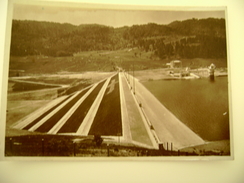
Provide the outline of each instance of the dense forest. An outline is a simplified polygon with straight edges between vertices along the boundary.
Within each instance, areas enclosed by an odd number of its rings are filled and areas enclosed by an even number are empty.
[[[193,19],[182,21],[176,21],[166,25],[161,25],[152,23],[141,25],[134,25],[130,27],[127,26],[118,28],[95,24],[91,24],[75,26],[67,23],[63,24],[51,22],[45,22],[13,20],[12,25],[12,33],[10,55],[15,56],[41,55],[57,57],[64,56],[71,56],[75,53],[84,51],[105,50],[117,50],[127,48],[131,48],[138,47],[141,51],[150,52],[156,57],[162,59],[172,57],[172,56],[182,58],[226,58],[226,34],[225,19],[219,19],[209,18],[207,19]]]

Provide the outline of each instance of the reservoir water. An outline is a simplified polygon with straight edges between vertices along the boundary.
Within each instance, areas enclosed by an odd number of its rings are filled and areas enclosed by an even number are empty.
[[[203,79],[177,80],[159,80],[149,81],[143,82],[144,86],[167,108],[179,119],[184,123],[196,133],[205,140],[210,141],[225,140],[230,138],[229,131],[229,116],[228,93],[228,77],[216,77],[214,81],[209,81],[211,80],[205,78]]]

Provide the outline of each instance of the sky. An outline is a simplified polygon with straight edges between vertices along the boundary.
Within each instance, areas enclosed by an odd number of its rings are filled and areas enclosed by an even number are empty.
[[[131,26],[137,24],[157,23],[158,24],[168,24],[176,20],[182,21],[183,20],[195,18],[199,19],[212,17],[217,18],[225,18],[225,12],[222,10],[212,11],[214,10],[196,11],[189,11],[163,10],[136,10],[122,9],[124,10],[118,9],[100,9],[77,7],[72,6],[72,7],[63,6],[57,7],[58,6],[34,5],[29,5],[15,4],[13,11],[13,19],[22,20],[29,20],[44,21],[64,23],[69,23],[74,25],[87,24],[100,24],[114,27]]]

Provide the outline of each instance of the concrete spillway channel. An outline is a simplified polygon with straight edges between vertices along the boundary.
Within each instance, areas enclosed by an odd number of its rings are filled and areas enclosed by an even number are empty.
[[[116,73],[112,76],[82,90],[67,96],[63,96],[56,99],[16,123],[13,127],[18,129],[53,134],[80,135],[84,136],[89,135],[99,135],[114,142],[119,138],[120,143],[128,143],[149,148],[158,149],[158,143],[165,142],[169,142],[174,143],[174,149],[178,149],[184,147],[203,143],[204,141],[184,125],[168,111],[164,107],[150,92],[137,81],[135,83],[137,87],[136,94],[131,89],[129,80],[134,78],[121,72]],[[167,117],[162,118],[162,114],[166,115]],[[143,105],[140,106],[140,101]]]

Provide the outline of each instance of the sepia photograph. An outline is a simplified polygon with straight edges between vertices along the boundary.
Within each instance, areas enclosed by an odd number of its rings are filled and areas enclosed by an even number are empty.
[[[98,4],[43,2],[24,3],[20,1],[14,1],[8,6],[9,47],[4,47],[8,55],[8,66],[4,76],[7,84],[5,100],[6,100],[5,120],[0,122],[5,123],[4,158],[25,158],[66,157],[91,159],[95,157],[106,159],[121,157],[129,157],[134,159],[167,158],[192,160],[211,159],[233,159],[232,136],[232,126],[230,94],[230,82],[228,44],[228,30],[226,14],[226,7],[197,7],[191,8],[112,5]]]

